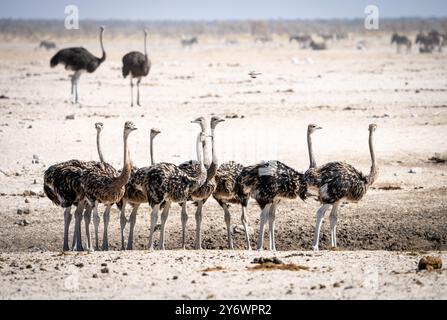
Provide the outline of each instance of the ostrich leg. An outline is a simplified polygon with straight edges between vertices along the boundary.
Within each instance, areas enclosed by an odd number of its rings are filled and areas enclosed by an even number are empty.
[[[151,213],[151,221],[149,237],[148,249],[151,250],[153,250],[153,236],[155,229],[156,224],[158,219],[158,212],[160,208],[160,205],[158,204],[154,206]]]
[[[93,206],[93,220],[95,236],[95,250],[98,251],[99,251],[99,231],[100,217],[98,213],[98,204],[95,202]]]
[[[137,83],[137,105],[140,106],[141,106],[140,103],[140,92],[139,90],[140,86],[141,78],[142,77],[138,78]]]
[[[265,224],[267,221],[269,213],[271,206],[271,204],[267,204],[262,210],[261,212],[260,219],[260,228],[257,245],[257,250],[261,251],[262,250],[263,250],[264,235],[265,231]]]
[[[247,250],[251,250],[251,246],[249,237],[247,220],[246,209],[247,209],[246,206],[242,205],[242,210],[241,221],[243,225],[245,233],[247,246]]]
[[[339,204],[340,203],[334,203],[330,214],[330,218],[331,236],[331,245],[332,247],[336,247],[337,245],[336,232],[337,216],[337,212]]]
[[[275,221],[277,205],[276,204],[272,204],[269,214],[269,249],[273,251],[276,251],[275,240]]]
[[[223,203],[222,206],[225,215],[224,217],[227,228],[228,246],[228,248],[232,250],[234,249],[232,237],[231,228],[231,215],[229,211],[228,207],[226,203]]]
[[[81,73],[80,71],[76,71],[73,77],[75,92],[75,103],[78,103],[78,84]]]
[[[159,250],[165,250],[165,227],[169,212],[170,206],[171,203],[168,201],[166,201],[165,206],[163,209],[161,216],[161,226],[160,235]]]
[[[137,204],[134,206],[129,219],[130,224],[129,229],[129,233],[127,246],[127,250],[133,250],[133,243],[134,229],[136,221],[137,212],[140,205],[138,204]]]
[[[188,218],[188,216],[186,208],[186,202],[184,202],[181,207],[182,207],[181,217],[182,227],[182,248],[185,249],[186,249],[186,226]]]
[[[196,250],[200,250],[202,249],[201,244],[201,231],[202,215],[203,201],[198,201],[197,206],[195,217],[196,219],[196,231],[195,248]]]
[[[133,89],[134,85],[133,83],[133,79],[131,76],[130,80],[131,94],[131,107],[133,107]]]
[[[317,212],[317,218],[315,231],[313,243],[313,251],[316,252],[318,251],[319,238],[321,226],[324,215],[326,211],[330,206],[330,204],[324,204]]]
[[[125,208],[127,203],[125,199],[123,197],[123,201],[120,215],[120,227],[121,245],[121,250],[125,250],[124,239],[124,231],[127,221],[125,214]]]
[[[85,201],[81,201],[78,205],[75,212],[75,226],[76,240],[74,250],[77,251],[83,251],[82,243],[81,230],[82,213],[83,213],[85,203],[83,202]]]
[[[92,243],[91,240],[90,225],[92,213],[92,206],[91,206],[87,204],[86,207],[84,214],[85,231],[87,239],[87,248],[89,251],[93,251]]]
[[[64,209],[64,234],[63,247],[63,251],[67,251],[69,250],[68,239],[69,229],[72,217],[71,210],[71,206]]]
[[[104,225],[103,236],[103,242],[102,247],[103,251],[107,251],[109,250],[108,241],[108,227],[110,219],[110,215],[111,205],[107,205],[104,213],[103,220]]]

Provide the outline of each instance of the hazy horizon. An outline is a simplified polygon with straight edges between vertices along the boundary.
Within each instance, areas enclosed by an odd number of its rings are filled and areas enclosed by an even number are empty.
[[[379,8],[380,18],[384,19],[399,18],[440,18],[447,17],[447,7],[443,0],[410,1],[398,0],[392,1],[378,0],[374,1],[354,0],[342,0],[338,1],[316,0],[311,2],[299,0],[279,0],[275,1],[261,0],[251,0],[239,1],[233,0],[221,1],[193,0],[189,1],[173,0],[154,0],[150,1],[138,0],[132,0],[125,2],[117,0],[98,0],[94,1],[82,0],[71,1],[63,0],[43,0],[38,2],[22,0],[1,0],[0,5],[0,19],[61,20],[65,18],[64,8],[70,4],[79,6],[79,19],[98,20],[133,20],[170,21],[213,21],[236,20],[305,20],[360,19],[365,17],[364,9],[368,5],[375,5]]]

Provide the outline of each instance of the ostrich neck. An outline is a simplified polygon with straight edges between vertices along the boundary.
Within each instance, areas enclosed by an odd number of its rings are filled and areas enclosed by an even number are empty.
[[[127,141],[128,137],[128,132],[127,134],[125,133],[123,138],[124,142],[124,152],[123,157],[124,161],[123,166],[121,173],[115,180],[113,186],[115,188],[122,188],[128,182],[130,175],[131,171],[131,167],[129,159],[129,153]]]
[[[144,51],[146,58],[147,56],[147,34],[145,34],[144,41]]]
[[[212,148],[212,163],[216,165],[218,164],[218,160],[217,155],[215,143],[215,128],[212,128],[211,130]]]
[[[104,49],[103,42],[103,31],[101,31],[100,36],[100,43],[102,52],[102,56],[100,60],[101,62],[105,61],[106,57],[106,53]]]
[[[202,174],[207,171],[206,170],[202,157],[202,142],[201,144],[202,133],[199,133],[197,138],[196,147],[197,156],[200,167],[200,173]]]
[[[369,147],[371,159],[371,168],[369,176],[369,184],[372,184],[375,180],[377,176],[378,173],[376,163],[374,148],[374,135],[373,131],[370,131],[369,136]]]
[[[203,159],[204,165],[208,167],[210,164],[209,156],[208,151],[208,144],[207,140],[206,135],[207,132],[206,127],[202,126],[201,132],[206,136],[202,142],[203,155]],[[200,161],[199,157],[197,160]]]
[[[151,136],[150,143],[150,153],[151,165],[154,165],[155,164],[153,152],[153,142],[154,138],[155,137]]]
[[[308,149],[310,165],[309,164],[309,168],[314,168],[316,167],[316,163],[314,158],[313,149],[312,143],[311,132],[308,131],[307,136]]]
[[[97,133],[97,149],[100,161],[103,163],[105,163],[105,160],[103,156],[102,149],[101,151],[100,136],[101,132],[99,130]]]

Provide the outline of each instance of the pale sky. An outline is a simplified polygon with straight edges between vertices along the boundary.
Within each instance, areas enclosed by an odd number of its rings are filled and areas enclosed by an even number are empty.
[[[266,19],[320,19],[343,18],[364,18],[364,8],[368,5],[378,5],[381,18],[409,17],[447,17],[447,4],[445,0],[426,0],[422,1],[412,0],[309,0],[305,1],[299,0],[126,0],[41,0],[37,1],[23,0],[0,0],[0,18],[65,19],[64,10],[66,5],[73,4],[78,6],[81,19],[110,19],[153,20],[191,20]]]

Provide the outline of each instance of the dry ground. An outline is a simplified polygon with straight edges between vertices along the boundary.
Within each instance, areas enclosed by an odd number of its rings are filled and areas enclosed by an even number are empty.
[[[39,297],[62,298],[180,298],[184,295],[193,298],[276,298],[355,298],[359,297],[382,298],[400,297],[445,298],[445,273],[414,274],[417,257],[390,251],[429,250],[445,250],[447,242],[447,201],[446,164],[427,161],[434,154],[447,152],[447,53],[397,55],[386,37],[367,38],[368,51],[355,50],[355,39],[333,44],[328,51],[318,52],[298,49],[284,38],[267,45],[255,44],[243,38],[237,45],[226,45],[218,39],[205,38],[193,49],[182,49],[177,42],[156,37],[150,40],[151,73],[141,86],[143,107],[129,108],[130,87],[120,74],[120,57],[129,50],[142,49],[141,40],[109,39],[106,32],[105,43],[108,59],[94,74],[83,74],[79,86],[80,105],[69,103],[69,77],[62,67],[50,70],[49,61],[54,51],[35,50],[36,44],[19,39],[0,44],[0,170],[0,240],[2,285],[1,298]],[[300,256],[289,259],[318,269],[293,273],[296,281],[282,271],[272,271],[267,282],[244,269],[257,254],[238,251],[101,253],[60,256],[56,253],[62,246],[63,212],[41,196],[43,171],[51,164],[73,158],[97,160],[94,122],[104,121],[103,146],[106,159],[118,168],[122,163],[122,126],[125,120],[133,120],[139,128],[129,139],[134,165],[143,166],[149,163],[148,140],[150,127],[158,127],[163,132],[155,140],[155,160],[178,163],[194,157],[194,136],[197,129],[189,121],[200,115],[208,117],[214,114],[224,116],[239,115],[234,119],[228,119],[216,129],[219,161],[235,160],[249,165],[263,159],[277,159],[303,171],[308,165],[305,135],[307,123],[314,122],[325,128],[315,135],[314,147],[319,165],[332,160],[344,160],[367,172],[370,166],[367,139],[367,124],[377,122],[376,152],[380,168],[380,178],[359,204],[344,204],[339,211],[338,242],[343,252],[325,252],[317,258]],[[309,250],[318,202],[297,200],[281,204],[277,217],[277,255],[283,257],[290,254],[287,250]],[[206,249],[226,249],[226,236],[222,209],[211,199],[204,207],[203,242]],[[54,270],[56,264],[71,265],[79,260],[86,266],[78,270],[83,277],[78,290],[63,290],[61,281],[66,275],[66,269]],[[167,224],[167,249],[178,249],[180,245],[180,209],[174,204]],[[360,288],[363,272],[352,274],[351,263],[358,270],[370,267],[369,261],[377,266],[380,285],[375,292]],[[146,249],[149,224],[148,206],[142,206],[136,225],[136,249]],[[118,210],[113,208],[110,230],[111,249],[119,249]],[[244,249],[243,233],[239,233],[240,208],[232,206],[236,248]],[[118,259],[110,274],[92,278],[103,261]],[[254,204],[250,206],[249,223],[253,229],[252,242],[256,239],[259,211]],[[225,265],[229,270],[202,276],[198,270],[209,265]],[[99,55],[97,40],[79,39],[79,43]],[[328,223],[323,223],[321,249],[329,249]],[[193,245],[194,227],[193,206],[188,223],[189,247]],[[229,281],[239,284],[222,291],[218,286]],[[247,75],[252,69],[263,74],[253,80]],[[333,288],[331,283],[345,279],[341,288]],[[309,290],[320,283],[326,285],[326,290]],[[30,209],[30,214],[18,215],[17,209]],[[24,219],[31,223],[25,227],[14,223]],[[75,45],[58,39],[59,47]],[[323,266],[334,269],[336,274],[325,272]],[[395,275],[390,272],[402,270],[409,274]],[[155,285],[142,288],[141,281]],[[291,295],[287,294],[290,283],[294,284]],[[293,64],[293,57],[306,62]],[[67,120],[65,116],[74,114],[74,120]],[[127,290],[116,289],[120,282]],[[9,267],[14,260],[20,267]],[[413,284],[418,278],[424,285]],[[178,274],[178,281],[169,280]],[[33,164],[33,154],[39,159]],[[189,275],[191,260],[193,275]],[[351,285],[356,289],[343,290]]]

